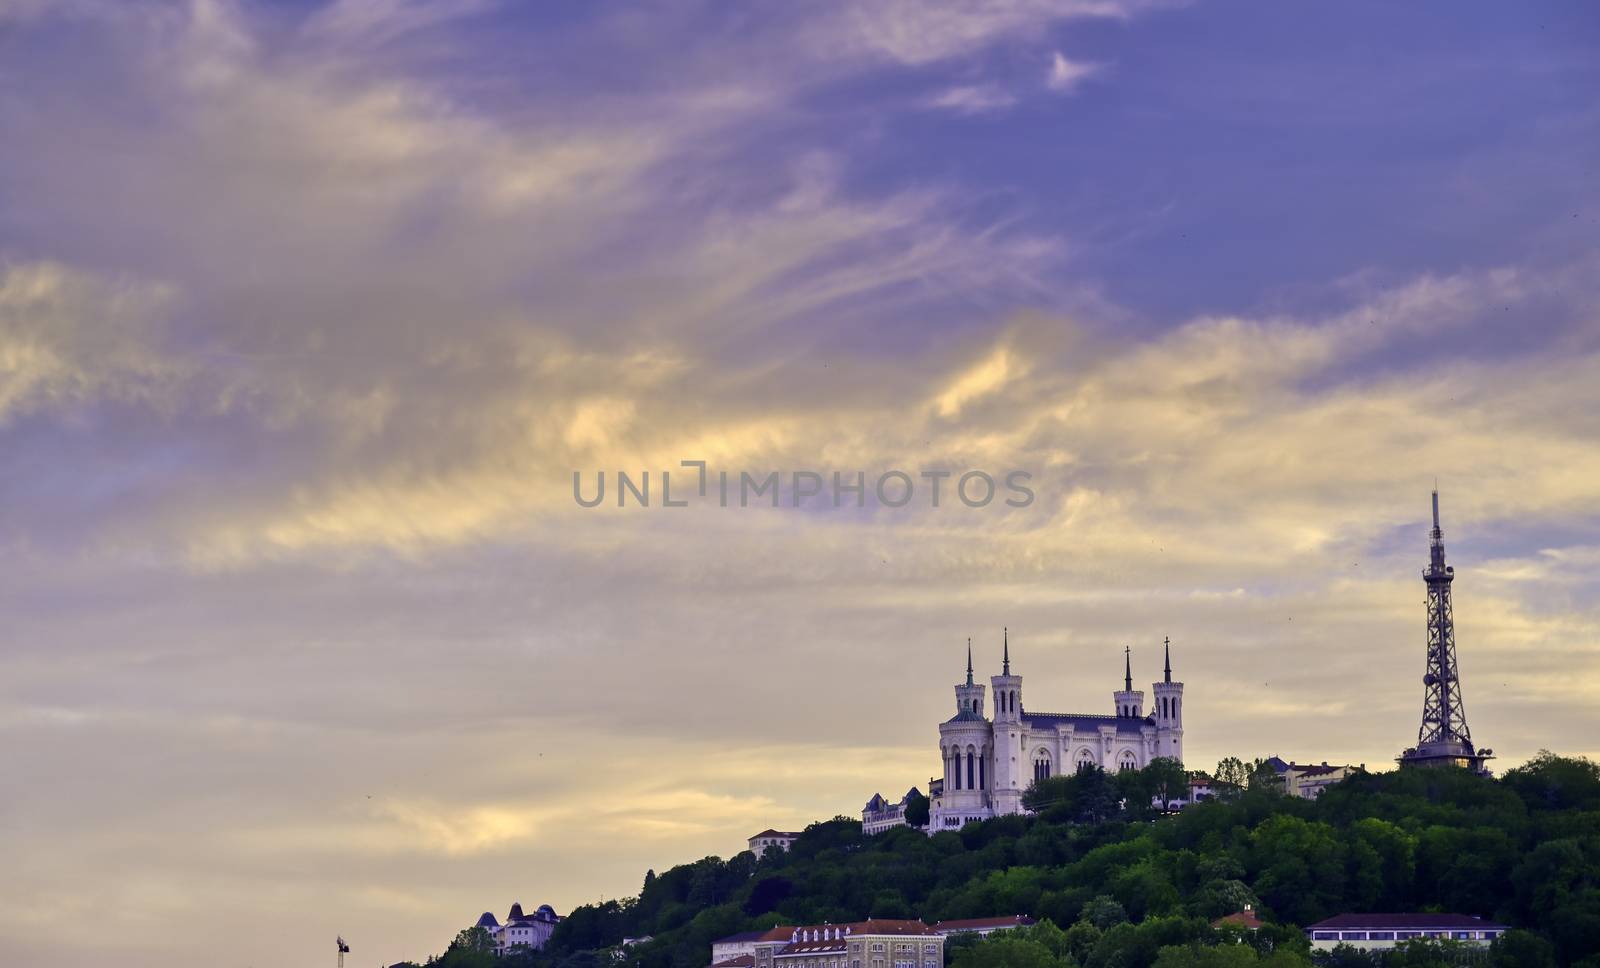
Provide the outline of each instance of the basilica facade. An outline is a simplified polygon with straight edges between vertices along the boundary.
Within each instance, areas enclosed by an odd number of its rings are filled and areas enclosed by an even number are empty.
[[[1004,638],[1002,674],[990,678],[990,687],[974,682],[970,643],[965,683],[955,686],[957,714],[939,726],[939,743],[944,773],[932,783],[929,833],[959,828],[969,822],[1024,812],[1022,796],[1037,780],[1092,764],[1110,771],[1142,768],[1157,757],[1183,758],[1183,683],[1171,680],[1170,643],[1166,643],[1164,679],[1153,684],[1153,704],[1147,712],[1144,691],[1132,689],[1131,656],[1126,649],[1124,689],[1113,692],[1111,714],[1047,713],[1029,711],[1023,702],[1022,675],[1012,675],[1007,634]],[[993,717],[986,709],[986,689],[992,689]]]

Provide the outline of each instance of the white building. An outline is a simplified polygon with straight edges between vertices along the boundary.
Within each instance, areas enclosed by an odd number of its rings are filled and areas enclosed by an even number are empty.
[[[758,930],[740,933],[715,940],[712,944],[711,968],[749,968],[754,965],[755,943],[765,939],[786,936],[782,933],[796,930],[791,927],[781,927],[762,931]]]
[[[770,828],[748,838],[748,849],[760,858],[768,847],[777,847],[786,852],[799,837],[801,832],[794,832],[778,831]]]
[[[1364,764],[1359,767],[1346,765],[1331,765],[1324,761],[1319,765],[1286,762],[1276,755],[1265,761],[1274,769],[1283,785],[1285,793],[1307,799],[1316,799],[1328,788],[1360,769],[1364,769]]]
[[[1414,938],[1430,938],[1455,941],[1479,947],[1485,946],[1508,930],[1507,926],[1460,914],[1408,913],[1341,914],[1310,926],[1306,930],[1312,948],[1316,950],[1330,950],[1342,944],[1368,951],[1392,949],[1402,942]]]
[[[1183,683],[1172,681],[1168,643],[1164,680],[1153,684],[1153,709],[1146,715],[1143,692],[1132,689],[1131,655],[1125,653],[1125,688],[1113,693],[1113,711],[1111,715],[1031,712],[1023,704],[1022,677],[1011,673],[1008,636],[1004,638],[1002,674],[990,678],[995,707],[992,721],[985,713],[985,687],[974,682],[969,641],[966,682],[956,686],[957,714],[939,727],[943,776],[932,785],[938,794],[932,798],[929,833],[957,829],[969,822],[1024,812],[1021,797],[1038,780],[1092,764],[1111,771],[1142,768],[1158,757],[1183,758]]]
[[[499,923],[492,912],[483,912],[476,925],[485,929],[493,940],[496,954],[503,955],[518,947],[536,950],[542,949],[548,942],[556,924],[562,920],[548,904],[540,906],[533,915],[525,915],[520,903],[514,903],[504,924]]]
[[[774,929],[754,943],[753,968],[943,968],[944,937],[921,921],[870,919],[862,922],[838,925],[830,924]]]
[[[913,797],[921,797],[921,792],[913,786],[901,799],[898,803],[892,803],[877,792],[866,804],[862,812],[863,833],[870,836],[881,833],[898,826],[908,826],[905,816],[907,806]]]

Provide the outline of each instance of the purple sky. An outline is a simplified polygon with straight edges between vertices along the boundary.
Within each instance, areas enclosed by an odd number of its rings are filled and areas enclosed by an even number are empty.
[[[0,749],[1,963],[179,965],[305,962],[343,932],[363,963],[425,957],[484,910],[632,894],[642,875],[926,783],[970,634],[982,675],[995,673],[1005,625],[1029,709],[1108,712],[1129,644],[1139,682],[1156,678],[1163,635],[1187,690],[1189,766],[1258,755],[1385,765],[1414,738],[1420,709],[1428,490],[1440,481],[1469,722],[1503,769],[1543,748],[1597,756],[1600,731],[1600,18],[1592,4],[1168,4],[1135,0],[621,5],[355,0],[321,3],[0,0]],[[571,471],[676,469],[687,458],[730,470],[1028,469],[1038,500],[1025,508],[579,509]]]

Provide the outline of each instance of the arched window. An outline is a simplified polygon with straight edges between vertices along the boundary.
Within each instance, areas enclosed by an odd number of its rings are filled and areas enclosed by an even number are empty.
[[[1137,762],[1132,750],[1124,750],[1121,754],[1119,762],[1119,770],[1124,771],[1131,770],[1137,768]]]
[[[969,748],[967,755],[966,765],[967,771],[966,781],[968,789],[972,789],[974,784],[975,770],[975,753]]]
[[[1091,750],[1086,747],[1079,750],[1077,758],[1077,769],[1081,770],[1088,767],[1094,766],[1097,762],[1096,758]]]
[[[987,789],[986,782],[986,770],[985,766],[987,757],[986,751],[980,751],[978,762],[978,789],[981,790]]]

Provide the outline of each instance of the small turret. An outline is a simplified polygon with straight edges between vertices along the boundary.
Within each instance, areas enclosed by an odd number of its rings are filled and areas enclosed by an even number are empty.
[[[984,706],[985,686],[975,683],[974,678],[970,637],[967,644],[968,653],[965,683],[956,687],[957,707],[957,717],[964,719],[976,719],[980,720],[985,718]]]
[[[1144,692],[1133,689],[1131,670],[1131,647],[1125,647],[1125,675],[1124,688],[1114,694],[1115,715],[1122,718],[1144,718],[1143,704]]]
[[[1005,722],[1016,722],[1020,720],[1022,710],[1021,689],[1021,677],[1012,674],[1010,667],[1008,629],[1003,628],[1003,662],[1002,675],[991,677],[991,683],[996,703],[994,719],[996,723]]]

